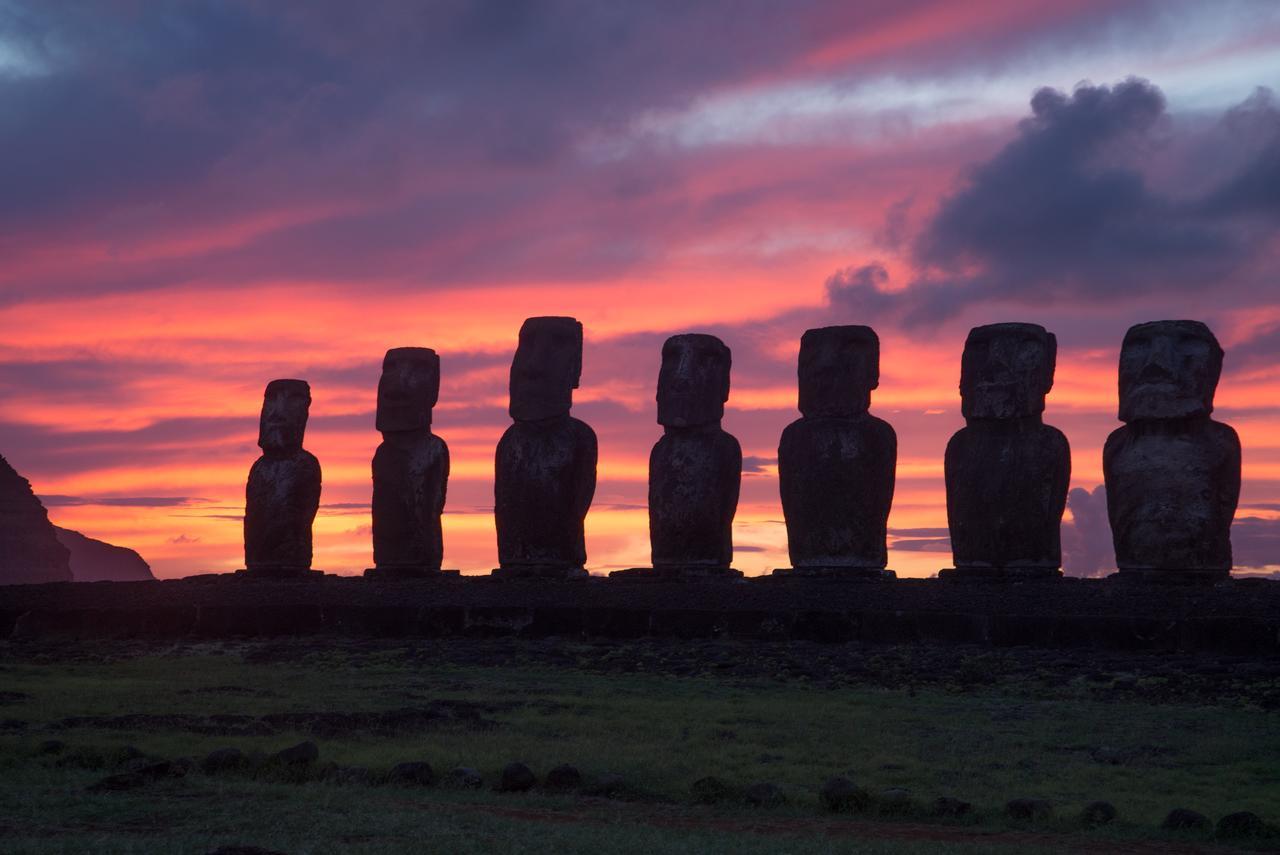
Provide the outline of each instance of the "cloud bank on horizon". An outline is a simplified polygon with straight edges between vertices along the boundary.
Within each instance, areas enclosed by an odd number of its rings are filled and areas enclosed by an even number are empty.
[[[369,565],[369,465],[378,364],[389,346],[428,345],[442,353],[443,384],[434,429],[449,442],[454,462],[445,526],[447,565],[493,567],[492,450],[505,425],[506,372],[521,319],[534,314],[574,314],[586,324],[587,348],[575,412],[600,434],[600,485],[588,525],[589,565],[596,570],[646,563],[645,482],[660,343],[670,333],[700,329],[720,335],[734,351],[733,389],[724,426],[740,438],[748,465],[734,537],[748,573],[787,563],[776,479],[776,438],[795,414],[795,357],[804,328],[833,323],[873,323],[883,338],[882,379],[872,409],[895,425],[902,445],[889,560],[901,575],[928,575],[947,563],[941,453],[958,417],[959,351],[969,325],[1010,318],[1045,324],[1060,340],[1058,376],[1045,416],[1070,436],[1074,469],[1070,566],[1097,573],[1111,558],[1096,551],[1102,442],[1115,424],[1115,362],[1127,325],[1163,316],[1205,319],[1228,349],[1217,412],[1240,431],[1246,457],[1237,551],[1246,566],[1268,567],[1280,527],[1280,310],[1276,277],[1280,168],[1280,9],[1268,2],[982,2],[633,4],[535,3],[107,3],[78,6],[0,1],[0,402],[0,450],[46,497],[56,523],[140,550],[161,576],[239,567],[239,522],[263,385],[274,376],[307,377],[315,394],[307,444],[324,466],[324,504],[316,527],[317,567],[350,573]]]

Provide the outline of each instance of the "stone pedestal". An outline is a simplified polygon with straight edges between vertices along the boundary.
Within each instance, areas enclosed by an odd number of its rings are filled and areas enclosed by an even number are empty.
[[[714,581],[723,581],[730,582],[742,579],[744,575],[742,571],[729,567],[714,567],[702,565],[670,566],[628,568],[609,573],[609,578],[625,581],[660,581],[664,582],[679,581],[693,582]]]
[[[896,572],[880,567],[818,566],[800,566],[802,567],[776,568],[770,573],[773,579],[819,580],[841,582],[874,582],[896,580]]]

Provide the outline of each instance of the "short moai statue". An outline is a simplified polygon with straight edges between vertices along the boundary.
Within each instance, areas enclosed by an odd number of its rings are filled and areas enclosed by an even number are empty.
[[[311,571],[312,551],[312,527],[318,508],[321,489],[321,470],[317,459],[302,447],[311,399],[309,386],[304,380],[278,379],[267,384],[261,414],[258,444],[264,452],[252,466],[247,483],[244,531],[246,572],[249,576],[296,578],[320,575]]]
[[[445,442],[431,432],[432,410],[438,399],[440,380],[440,359],[434,350],[418,347],[401,347],[386,351],[378,387],[376,427],[383,437],[372,461],[372,536],[375,567],[365,571],[367,577],[428,577],[440,574],[443,552],[441,516],[445,502],[450,458]]]
[[[571,317],[534,317],[523,322],[510,375],[510,415],[514,422],[502,436],[496,451],[495,482],[495,513],[500,567],[492,575],[507,578],[585,578],[584,521],[594,495],[598,452],[596,435],[588,425],[570,416],[573,389],[579,386],[583,348],[583,325]]]
[[[1233,427],[1210,419],[1224,353],[1208,326],[1194,320],[1165,320],[1131,326],[1124,339],[1119,360],[1119,419],[1126,423],[1107,438],[1103,455],[1107,505],[1120,579],[1144,581],[1217,581],[1229,578],[1232,562],[1230,527],[1237,505],[1241,484],[1241,444]]]
[[[648,504],[652,567],[619,571],[610,575],[626,578],[682,579],[737,578],[742,573],[732,568],[732,522],[739,498],[742,458],[739,442],[720,427],[729,391],[731,350],[717,337],[700,333],[671,336],[664,345],[657,387],[657,419],[665,431],[650,454]]]
[[[897,448],[896,434],[889,424],[869,413],[871,392],[879,383],[879,339],[871,327],[850,325],[810,329],[802,336],[799,357],[799,407],[802,417],[784,428],[778,451],[779,484],[793,568],[773,571],[777,576],[872,580],[894,578],[887,569],[886,528],[894,491]]]
[[[948,521],[955,568],[940,572],[940,578],[1005,580],[1061,578],[1060,527],[1070,481],[1070,449],[1064,434],[1041,420],[1047,394],[1052,386],[1056,360],[1056,338],[1041,326],[1023,323],[1003,323],[973,328],[966,339],[962,360],[960,389],[966,426],[951,437],[944,455]]]

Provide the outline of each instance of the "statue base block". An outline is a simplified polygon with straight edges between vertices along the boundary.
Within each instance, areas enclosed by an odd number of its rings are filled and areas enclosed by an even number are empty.
[[[1061,569],[1049,567],[1018,567],[961,567],[941,569],[938,573],[939,580],[954,581],[1001,582],[1044,581],[1061,579],[1064,575]]]
[[[387,566],[375,567],[364,570],[363,577],[378,580],[407,579],[436,579],[446,577],[456,577],[460,575],[460,571],[417,566],[409,566],[389,565]]]
[[[729,567],[719,567],[695,565],[669,566],[628,568],[609,573],[609,578],[624,581],[736,581],[743,578],[742,571]]]
[[[869,581],[889,581],[897,579],[896,572],[884,568],[840,566],[803,566],[805,567],[775,568],[769,578],[782,580],[791,579],[844,581],[860,582]]]
[[[550,580],[569,580],[586,579],[589,575],[585,568],[559,565],[508,565],[492,569],[490,578],[505,580],[525,580],[529,579]]]
[[[246,568],[235,570],[232,575],[237,578],[250,579],[313,581],[321,579],[326,575],[321,571],[297,567],[270,567],[268,568]]]
[[[1231,580],[1230,571],[1217,569],[1157,568],[1123,569],[1106,577],[1108,581],[1142,584],[1180,584],[1201,585],[1223,583]]]

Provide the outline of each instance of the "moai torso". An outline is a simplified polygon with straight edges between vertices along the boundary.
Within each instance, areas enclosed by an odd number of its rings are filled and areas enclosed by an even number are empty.
[[[1070,450],[1064,434],[1041,421],[1045,396],[1051,387],[1056,357],[1056,339],[1038,325],[1006,323],[974,328],[967,339],[962,364],[961,393],[966,425],[948,443],[945,459],[948,520],[956,577],[977,576],[1011,577],[1060,576],[1060,527],[1070,480]]]
[[[846,326],[808,330],[802,338],[799,369],[800,408],[804,416],[784,429],[778,449],[779,484],[787,530],[789,554],[794,568],[860,569],[881,570],[887,564],[886,529],[895,483],[897,436],[889,424],[867,413],[871,392],[878,384],[878,339],[870,327]]]
[[[948,518],[954,563],[957,568],[1046,568],[1056,570],[1061,564],[1060,527],[1070,480],[1069,447],[1065,436],[1058,429],[1044,424],[1017,422],[1007,425],[997,423],[963,428],[952,437],[945,452],[945,466]]]
[[[582,568],[586,560],[584,521],[594,493],[597,458],[597,439],[590,426],[567,415],[558,418],[536,422],[517,421],[507,429],[498,445],[496,459],[495,502],[500,564]]]
[[[384,438],[372,461],[373,490],[372,503],[373,549],[377,575],[419,575],[440,570],[443,554],[441,516],[445,502],[450,460],[446,444],[431,432],[431,411],[439,395],[439,360],[434,351],[424,348],[396,348],[387,352],[379,385],[377,425]]]
[[[1161,321],[1137,325],[1127,332],[1120,359],[1120,418],[1128,423],[1111,434],[1105,446],[1103,458],[1108,510],[1120,576],[1147,579],[1226,578],[1232,566],[1230,530],[1240,491],[1241,447],[1234,429],[1210,418],[1223,351],[1207,327],[1194,321]]]
[[[742,458],[739,441],[716,425],[709,427],[668,430],[651,451],[648,495],[652,561],[655,567],[694,567],[729,568],[733,558],[732,525],[739,493]]]
[[[246,570],[251,574],[281,576],[305,574],[309,571],[312,558],[312,525],[318,509],[321,487],[321,470],[316,458],[301,447],[310,400],[309,388],[305,382],[297,380],[273,380],[267,387],[260,424],[259,444],[265,453],[252,465],[247,484],[244,529]]]
[[[658,388],[658,420],[664,427],[664,435],[651,451],[649,471],[649,514],[652,563],[655,569],[688,570],[699,568],[728,570],[732,561],[732,522],[738,501],[741,473],[741,451],[738,441],[719,427],[728,393],[731,356],[728,348],[714,336],[693,334],[670,337],[664,345]]]
[[[573,388],[577,388],[581,371],[582,325],[572,318],[546,317],[525,320],[511,372],[510,413],[514,421],[497,445],[495,465],[495,509],[500,567],[503,575],[580,575],[586,559],[584,521],[594,495],[598,452],[595,434],[587,424],[569,416]]]

